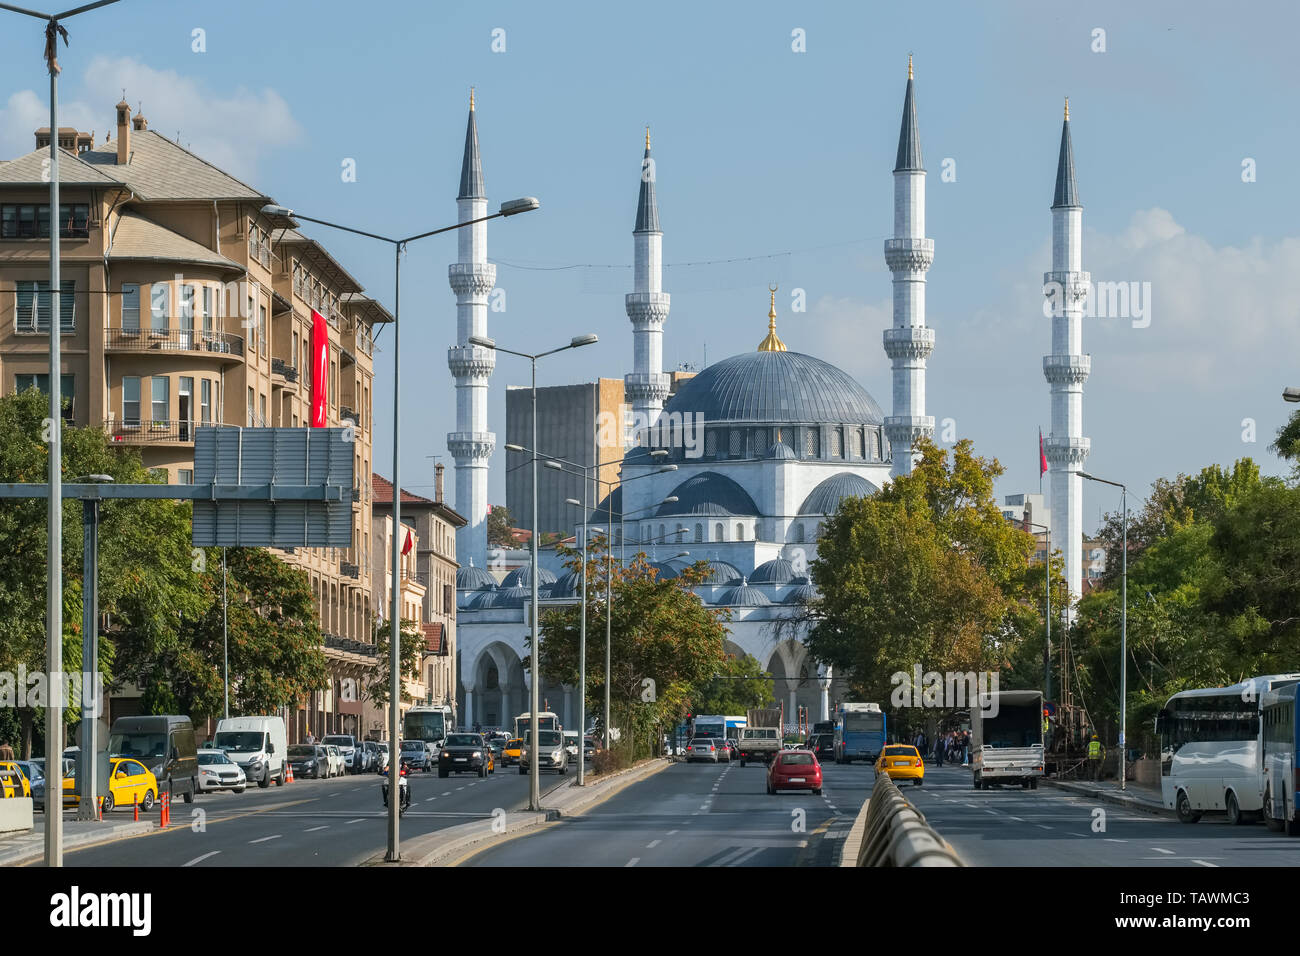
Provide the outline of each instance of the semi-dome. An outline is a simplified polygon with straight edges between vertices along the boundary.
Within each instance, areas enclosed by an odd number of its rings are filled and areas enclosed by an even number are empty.
[[[710,560],[707,564],[707,571],[705,579],[701,583],[705,585],[733,585],[742,580],[742,572],[729,562],[718,560]]]
[[[475,590],[485,587],[495,587],[497,582],[490,572],[483,568],[475,567],[471,557],[469,565],[458,568],[456,572],[456,589],[461,590]]]
[[[471,593],[469,598],[463,606],[466,610],[483,610],[491,607],[496,595],[496,588],[484,588]]]
[[[471,604],[471,609],[498,609],[521,608],[531,600],[531,590],[526,587],[503,587],[496,590],[485,592]],[[539,598],[542,590],[539,585]]]
[[[750,584],[763,584],[783,586],[789,584],[795,576],[795,569],[792,562],[782,557],[777,557],[757,566],[749,577]]]
[[[580,596],[581,580],[581,571],[572,569],[559,576],[554,584],[550,586],[548,597],[556,598]]]
[[[782,599],[782,603],[788,604],[799,605],[806,604],[820,595],[818,591],[812,584],[802,584],[791,589]]]
[[[588,517],[588,524],[603,528],[610,521],[620,521],[622,517],[622,485],[620,484],[602,499]],[[610,511],[612,505],[612,517]]]
[[[531,564],[526,564],[510,572],[502,583],[502,588],[531,588]],[[553,584],[556,580],[556,575],[552,572],[545,568],[539,568],[538,572],[539,594],[542,585]]]
[[[742,583],[723,592],[715,603],[719,605],[745,607],[768,606],[772,604],[770,598],[762,591],[757,588],[749,586],[743,577]]]
[[[656,517],[677,516],[757,516],[759,511],[751,496],[734,480],[717,472],[706,471],[695,475],[678,485],[669,496],[679,500],[660,505],[656,513]]]
[[[787,424],[840,424],[881,425],[884,417],[881,407],[858,382],[840,368],[812,356],[792,351],[768,350],[742,353],[715,363],[681,384],[676,393],[664,405],[663,414],[701,414],[707,423],[728,422]]]
[[[817,485],[804,501],[798,512],[800,516],[833,514],[838,508],[840,501],[846,497],[864,497],[876,493],[879,489],[862,476],[848,472],[841,472],[825,479]]]

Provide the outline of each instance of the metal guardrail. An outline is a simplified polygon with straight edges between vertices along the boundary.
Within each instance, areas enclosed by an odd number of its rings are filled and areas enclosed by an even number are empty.
[[[960,867],[965,865],[950,845],[926,823],[924,816],[910,803],[887,775],[878,774],[866,811],[865,831],[857,857],[857,867]]]

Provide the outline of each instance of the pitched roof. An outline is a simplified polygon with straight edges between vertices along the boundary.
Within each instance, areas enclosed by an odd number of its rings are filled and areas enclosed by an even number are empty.
[[[896,161],[895,172],[904,171],[923,170],[923,166],[918,126],[917,123],[913,80],[909,74],[905,97]]]
[[[444,647],[445,631],[441,622],[424,622],[421,627],[425,639],[426,653],[440,655],[444,653]]]
[[[475,198],[486,198],[476,126],[475,112],[472,101],[468,117],[458,199]]]
[[[160,262],[171,261],[203,264],[243,272],[243,267],[234,261],[216,253],[206,247],[160,225],[133,211],[123,211],[114,227],[109,258],[115,260],[153,261]]]
[[[393,498],[393,483],[377,473],[372,473],[372,485],[375,504],[386,505],[391,505]],[[403,503],[414,503],[432,505],[436,503],[432,500],[403,490],[401,499]]]
[[[0,186],[40,186],[48,188],[49,182],[46,164],[50,155],[48,149],[40,149],[9,161],[0,161]],[[61,150],[59,161],[59,181],[61,185],[80,185],[103,186],[116,184],[116,180],[67,150]]]
[[[661,232],[654,178],[654,168],[647,132],[647,141],[643,158],[636,220],[633,233],[648,232]]]
[[[251,187],[152,130],[136,130],[131,133],[131,151],[127,165],[117,165],[117,142],[109,141],[80,154],[80,159],[102,172],[107,177],[129,186],[140,198],[148,200],[208,200],[241,199],[269,201],[270,197]]]
[[[1076,180],[1069,121],[1068,116],[1063,122],[1053,205],[1052,208],[1065,207],[1082,207],[1079,200]]]
[[[290,246],[305,252],[305,258],[324,275],[346,292],[363,292],[364,288],[329,252],[320,242],[303,235],[297,230],[292,228],[283,228],[272,232],[272,243]]]

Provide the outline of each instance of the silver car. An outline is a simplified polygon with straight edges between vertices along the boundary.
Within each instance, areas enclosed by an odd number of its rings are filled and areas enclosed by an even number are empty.
[[[712,738],[697,738],[691,742],[687,748],[686,757],[686,762],[705,761],[719,763],[719,740]]]

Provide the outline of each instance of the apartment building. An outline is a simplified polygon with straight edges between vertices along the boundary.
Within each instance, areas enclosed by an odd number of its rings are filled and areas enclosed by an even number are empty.
[[[298,233],[298,222],[260,212],[272,199],[154,131],[123,101],[116,105],[116,135],[96,145],[92,134],[60,128],[60,207],[52,225],[48,199],[48,128],[36,131],[34,152],[0,164],[0,387],[8,392],[33,386],[48,390],[49,230],[57,226],[61,240],[61,383],[68,422],[105,428],[114,443],[139,449],[144,462],[177,484],[192,481],[196,426],[355,426],[354,526],[351,548],[284,550],[275,553],[307,572],[318,607],[332,687],[287,712],[291,738],[358,728],[361,713],[344,684],[373,667],[370,485],[374,332],[393,318],[319,242]],[[313,375],[325,376],[326,398],[320,420],[313,422]],[[118,715],[132,712],[130,694],[112,701]],[[313,335],[323,358],[320,372],[313,372]]]

